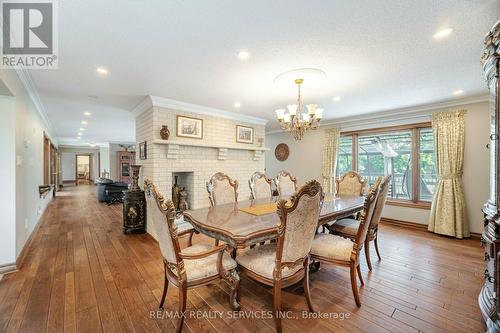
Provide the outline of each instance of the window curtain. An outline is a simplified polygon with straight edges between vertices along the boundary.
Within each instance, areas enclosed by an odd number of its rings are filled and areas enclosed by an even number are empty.
[[[428,230],[435,233],[461,238],[470,236],[468,222],[466,216],[466,209],[462,181],[465,135],[465,110],[434,113],[432,117],[432,126],[434,134],[434,140],[438,177],[438,181],[434,190],[434,195],[429,219]]]
[[[339,148],[340,134],[340,128],[333,128],[325,130],[325,140],[323,148],[323,164],[322,168],[323,186],[323,191],[326,193],[335,193],[335,183],[334,179],[337,165],[337,157]]]

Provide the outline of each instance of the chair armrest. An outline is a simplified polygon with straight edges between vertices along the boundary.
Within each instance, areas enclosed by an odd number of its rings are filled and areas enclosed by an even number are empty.
[[[207,251],[193,254],[188,254],[180,252],[179,255],[180,258],[185,259],[191,260],[196,259],[207,257],[215,253],[223,253],[228,247],[227,243],[223,245],[220,245],[211,249]]]

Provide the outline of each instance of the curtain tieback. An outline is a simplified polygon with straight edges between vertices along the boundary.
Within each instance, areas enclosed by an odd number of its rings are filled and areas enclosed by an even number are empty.
[[[439,176],[439,180],[457,179],[462,177],[463,172],[459,172],[455,173],[446,174]]]

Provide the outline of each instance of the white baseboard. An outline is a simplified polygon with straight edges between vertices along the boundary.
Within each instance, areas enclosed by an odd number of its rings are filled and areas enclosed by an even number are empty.
[[[0,266],[0,275],[6,274],[17,270],[17,267],[15,262],[13,263],[11,263],[3,265]]]

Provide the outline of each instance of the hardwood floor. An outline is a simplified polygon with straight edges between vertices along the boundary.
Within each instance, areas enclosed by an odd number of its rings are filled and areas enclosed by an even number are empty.
[[[159,249],[155,241],[148,235],[124,235],[121,231],[121,205],[108,206],[97,203],[94,186],[81,185],[59,192],[57,198],[48,207],[23,266],[19,271],[5,275],[0,282],[0,332],[161,332],[173,332],[176,320],[171,318],[152,318],[151,312],[157,310],[163,287],[163,265]],[[284,332],[482,332],[484,328],[477,301],[485,267],[482,251],[478,240],[455,240],[420,231],[382,225],[379,243],[383,261],[378,262],[372,250],[373,271],[368,273],[365,258],[361,258],[365,286],[360,288],[362,308],[356,307],[350,288],[349,273],[346,268],[324,264],[319,272],[311,274],[311,294],[316,310],[333,319],[298,319],[307,308],[304,296],[291,287],[283,291],[283,308],[291,318],[283,320]],[[274,322],[269,312],[254,312],[259,318],[244,318],[252,311],[272,311],[272,289],[257,283],[241,275],[241,311],[237,319],[234,312],[229,312],[228,289],[223,282],[188,291],[187,317],[183,332],[274,332]],[[177,309],[177,289],[171,286],[168,291],[164,316]],[[210,241],[198,234],[193,241]],[[194,315],[209,317],[208,319],[195,319]]]

